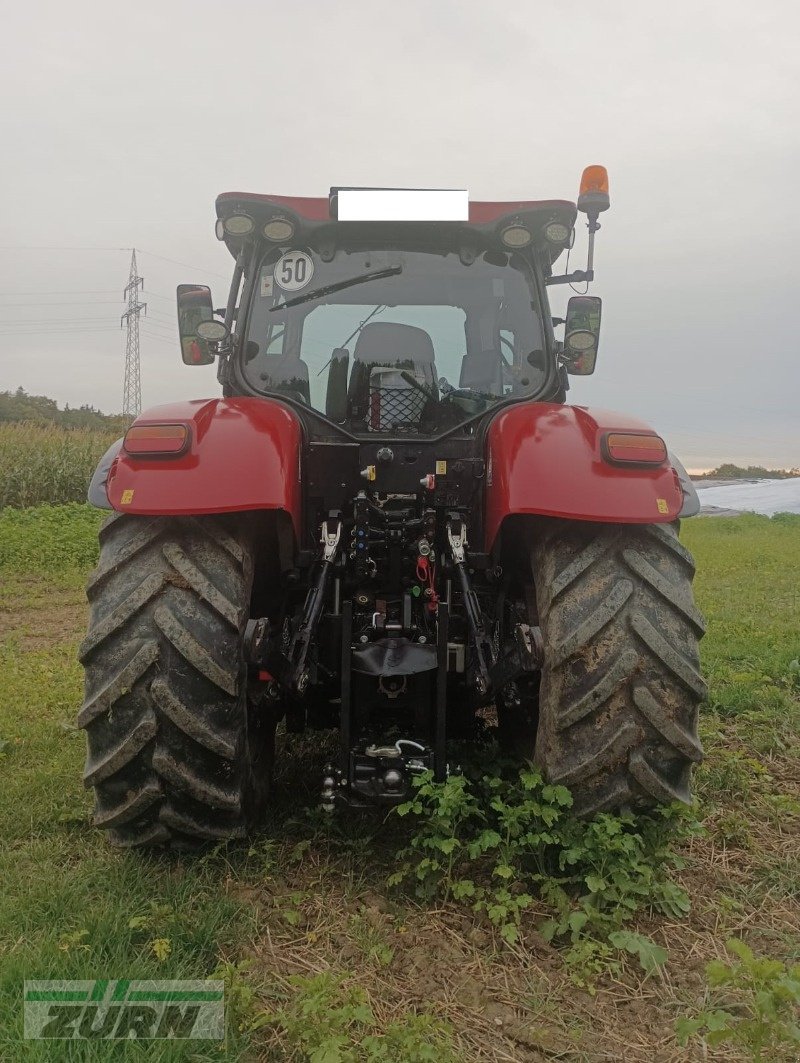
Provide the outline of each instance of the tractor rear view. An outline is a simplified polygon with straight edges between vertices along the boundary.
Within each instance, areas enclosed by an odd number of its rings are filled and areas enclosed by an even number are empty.
[[[90,628],[80,650],[87,691],[78,719],[89,739],[85,781],[96,793],[95,821],[119,846],[181,845],[239,837],[259,822],[271,793],[275,730],[335,729],[338,753],[319,778],[322,806],[390,806],[406,799],[419,772],[446,778],[450,739],[470,740],[492,719],[506,747],[538,764],[548,779],[570,787],[579,813],[689,800],[691,767],[701,759],[696,716],[706,690],[697,665],[703,622],[692,600],[693,561],[678,539],[678,520],[700,508],[685,472],[650,426],[629,417],[566,403],[569,376],[594,372],[600,327],[600,299],[572,296],[564,320],[550,316],[548,287],[593,278],[593,248],[599,213],[610,205],[604,168],[586,169],[577,205],[566,201],[468,202],[466,192],[337,188],[321,200],[228,192],[217,199],[217,231],[236,263],[226,306],[215,310],[208,287],[190,283],[177,289],[181,350],[187,365],[216,363],[223,396],[156,407],[142,414],[99,464],[89,500],[114,512],[102,529],[100,561],[89,582]],[[577,210],[588,216],[588,269],[558,276],[553,265],[573,241]]]

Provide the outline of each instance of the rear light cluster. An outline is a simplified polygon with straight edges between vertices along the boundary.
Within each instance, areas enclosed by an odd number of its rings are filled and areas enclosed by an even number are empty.
[[[124,437],[124,448],[127,453],[134,456],[161,456],[168,455],[172,456],[180,454],[186,449],[189,439],[189,431],[187,425],[177,424],[152,424],[148,425],[137,425],[130,428]]]
[[[607,434],[604,438],[604,444],[603,449],[605,458],[613,463],[658,465],[665,462],[667,458],[667,450],[664,442],[658,435],[639,433],[618,432]]]

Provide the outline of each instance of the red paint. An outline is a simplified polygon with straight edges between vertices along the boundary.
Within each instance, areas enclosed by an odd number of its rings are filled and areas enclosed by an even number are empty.
[[[194,400],[155,407],[138,416],[135,425],[175,423],[188,425],[191,445],[178,457],[141,458],[121,451],[108,479],[107,492],[112,507],[121,512],[145,515],[185,515],[261,509],[283,509],[291,515],[296,534],[300,538],[301,504],[299,464],[302,441],[300,421],[288,408],[268,399],[240,397]]]
[[[617,523],[665,523],[676,519],[684,503],[678,477],[668,461],[650,468],[620,468],[602,459],[602,437],[610,431],[652,433],[652,429],[641,421],[609,411],[546,403],[527,403],[514,406],[496,416],[487,433],[487,486],[485,500],[485,548],[490,548],[505,517],[512,514],[536,514],[580,520]]]
[[[235,201],[242,204],[248,201],[260,207],[272,205],[290,210],[307,221],[320,222],[330,222],[329,197],[296,197],[238,192],[221,193],[217,198],[218,216],[221,216],[220,205],[228,201]],[[470,201],[469,206],[469,224],[488,224],[510,215],[528,211],[550,211],[571,213],[574,217],[576,211],[575,204],[568,201],[555,200],[551,201],[514,201],[506,202],[484,201]]]

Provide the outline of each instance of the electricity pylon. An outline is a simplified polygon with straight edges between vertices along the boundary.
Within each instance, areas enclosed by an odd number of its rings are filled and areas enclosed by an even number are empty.
[[[136,252],[134,247],[132,253],[129,280],[122,297],[127,300],[127,308],[121,318],[121,325],[126,323],[127,329],[124,376],[123,415],[133,417],[137,416],[141,409],[141,380],[139,330],[139,314],[146,311],[147,304],[139,301],[139,292],[143,285],[143,278],[139,276],[137,271]]]

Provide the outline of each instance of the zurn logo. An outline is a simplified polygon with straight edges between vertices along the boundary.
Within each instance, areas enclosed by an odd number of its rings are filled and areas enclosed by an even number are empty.
[[[224,1036],[224,982],[216,980],[97,980],[83,981],[24,981],[24,1034],[26,1039],[134,1039],[177,1038],[222,1040]]]

